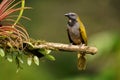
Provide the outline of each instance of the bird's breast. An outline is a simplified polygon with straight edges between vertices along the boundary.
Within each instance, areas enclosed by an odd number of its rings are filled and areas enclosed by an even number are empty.
[[[77,23],[72,26],[68,25],[68,29],[70,33],[76,36],[80,36],[80,33],[79,24]]]
[[[80,37],[81,39],[80,34],[79,24],[77,22],[75,25],[71,26],[68,25],[68,29],[71,40],[76,44],[80,44],[81,42],[81,41]]]

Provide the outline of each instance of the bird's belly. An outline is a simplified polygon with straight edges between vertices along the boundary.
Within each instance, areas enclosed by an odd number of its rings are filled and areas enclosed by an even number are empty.
[[[73,44],[77,44],[77,45],[81,44],[80,33],[81,32],[77,31],[72,30],[74,31],[70,30],[70,32],[69,32],[71,40],[75,43]]]
[[[79,39],[72,39],[74,43],[74,44],[79,45],[81,44],[81,40]]]

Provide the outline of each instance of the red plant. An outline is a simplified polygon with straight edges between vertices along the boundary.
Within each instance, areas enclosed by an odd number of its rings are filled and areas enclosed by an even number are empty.
[[[17,2],[18,3],[13,4],[15,0],[3,0],[0,5],[0,37],[1,41],[0,39],[0,44],[4,44],[1,46],[8,44],[8,42],[11,46],[19,49],[23,48],[23,43],[29,41],[29,36],[26,30],[18,24],[15,24],[14,26],[15,20],[13,19],[7,19],[9,16],[11,14],[18,11],[22,10],[23,8],[19,7],[21,8],[15,8],[17,5],[21,3],[21,1]],[[28,9],[28,7],[23,7],[25,8],[23,9]],[[10,45],[6,45],[8,46]]]

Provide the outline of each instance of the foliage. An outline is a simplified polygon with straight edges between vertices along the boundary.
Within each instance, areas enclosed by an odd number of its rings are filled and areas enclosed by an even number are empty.
[[[39,58],[45,57],[49,59],[50,60],[55,60],[53,56],[48,54],[52,51],[45,49],[34,49],[34,45],[32,45],[36,43],[36,41],[30,40],[29,36],[27,32],[24,27],[23,27],[19,24],[18,23],[18,22],[22,16],[24,9],[32,9],[29,7],[24,7],[25,3],[25,2],[26,1],[22,0],[16,3],[12,4],[15,1],[13,0],[3,0],[0,5],[0,24],[1,22],[0,29],[0,54],[1,56],[6,58],[9,62],[13,62],[13,58],[15,60],[17,65],[18,69],[17,71],[22,68],[20,64],[23,64],[23,58],[22,60],[23,55],[26,55],[28,59],[27,60],[28,65],[31,65],[32,61],[33,62],[37,65],[39,65]],[[9,15],[15,12],[16,12],[19,11],[21,12],[19,14],[17,20],[13,20],[11,17],[9,20]],[[15,8],[16,6],[20,4],[21,2],[21,7]],[[24,18],[26,18],[25,16]]]

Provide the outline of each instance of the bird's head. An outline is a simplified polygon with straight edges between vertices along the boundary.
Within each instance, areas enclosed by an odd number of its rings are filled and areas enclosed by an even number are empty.
[[[72,20],[76,20],[78,16],[76,13],[70,12],[71,13],[66,13],[65,16]]]

